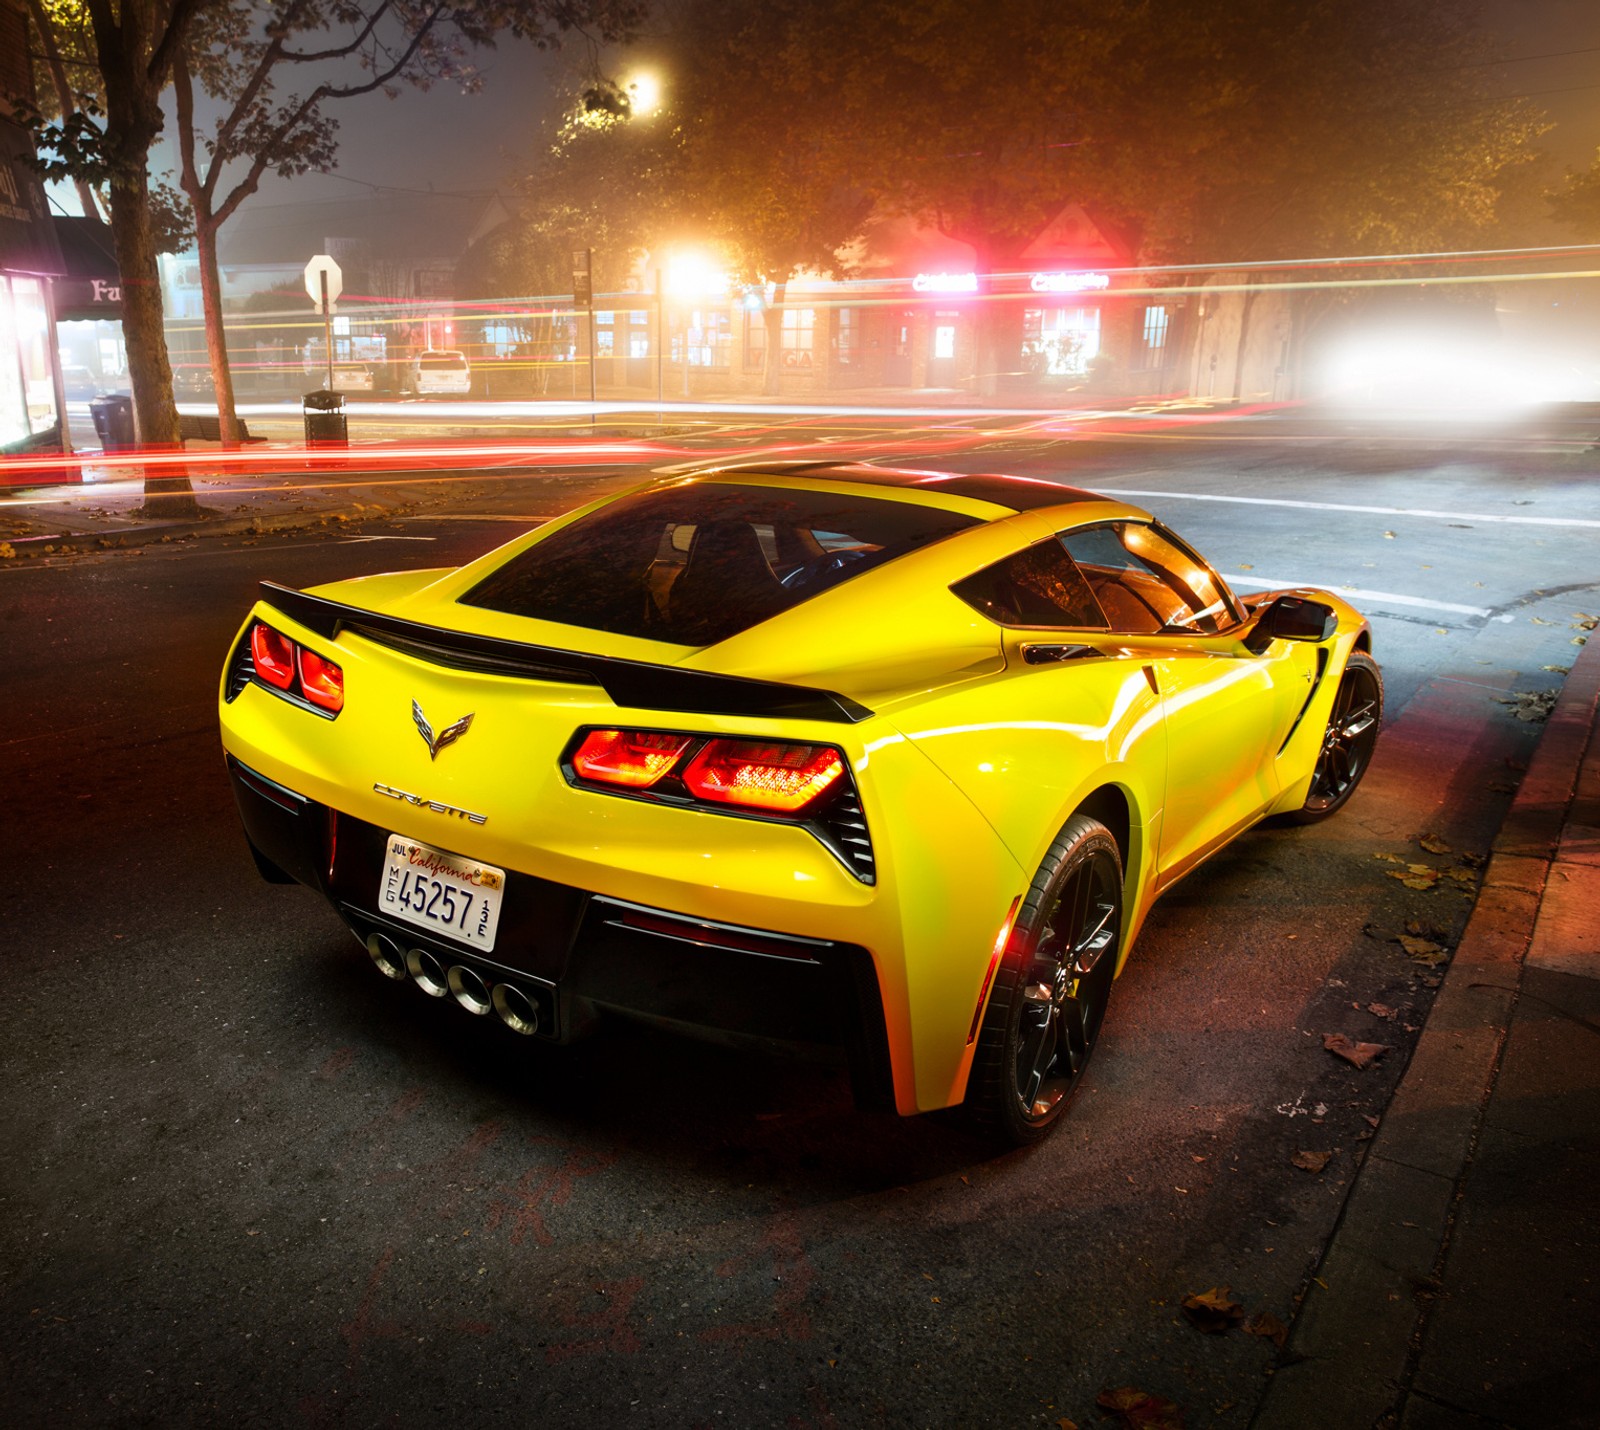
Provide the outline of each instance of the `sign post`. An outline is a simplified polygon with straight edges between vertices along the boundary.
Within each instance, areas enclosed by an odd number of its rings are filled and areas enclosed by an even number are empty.
[[[587,322],[589,361],[589,381],[591,406],[596,402],[596,357],[595,322],[592,279],[592,248],[573,251],[573,275],[574,305],[583,304],[587,309]]]
[[[342,269],[332,257],[324,254],[314,256],[307,264],[304,273],[306,290],[313,301],[317,303],[324,320],[327,375],[326,391],[333,391],[333,352],[331,326],[332,307],[342,292]]]

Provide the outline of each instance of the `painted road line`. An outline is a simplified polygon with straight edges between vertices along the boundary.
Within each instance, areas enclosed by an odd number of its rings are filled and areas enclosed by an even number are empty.
[[[1495,616],[1492,609],[1463,604],[1436,601],[1393,593],[1315,582],[1298,582],[1265,578],[1235,576],[1224,573],[1225,579],[1232,585],[1264,590],[1287,589],[1317,589],[1330,591],[1353,600],[1441,611],[1509,623],[1513,618],[1509,615]]]
[[[1546,517],[1476,513],[1370,505],[1341,504],[1277,498],[1262,498],[1166,491],[1123,489],[1096,487],[1097,491],[1107,496],[1127,498],[1156,498],[1284,507],[1309,510],[1348,512],[1475,522],[1600,529],[1600,519],[1586,519],[1574,517]]]

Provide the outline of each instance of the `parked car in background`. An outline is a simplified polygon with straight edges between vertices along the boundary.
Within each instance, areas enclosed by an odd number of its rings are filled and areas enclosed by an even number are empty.
[[[418,396],[467,395],[471,389],[471,374],[466,356],[458,350],[428,350],[419,354],[410,364],[408,390]]]

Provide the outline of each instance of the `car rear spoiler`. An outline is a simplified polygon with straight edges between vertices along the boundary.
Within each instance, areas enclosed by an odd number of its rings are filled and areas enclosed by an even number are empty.
[[[855,723],[870,717],[874,712],[840,694],[819,689],[583,653],[442,628],[355,607],[262,580],[261,601],[331,640],[345,630],[418,658],[455,669],[512,677],[600,686],[617,706],[673,712]]]

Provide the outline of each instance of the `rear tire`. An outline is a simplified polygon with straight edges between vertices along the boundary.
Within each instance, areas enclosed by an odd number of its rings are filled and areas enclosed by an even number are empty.
[[[981,1129],[1015,1146],[1040,1141],[1061,1117],[1078,1088],[1102,1026],[1119,955],[1123,929],[1123,867],[1116,840],[1101,823],[1078,814],[1063,827],[1026,894],[990,995],[971,1072],[964,1110]]]
[[[1309,824],[1328,818],[1346,804],[1369,767],[1381,725],[1383,709],[1383,686],[1380,668],[1368,654],[1353,651],[1342,674],[1304,805],[1286,816],[1292,823]]]

